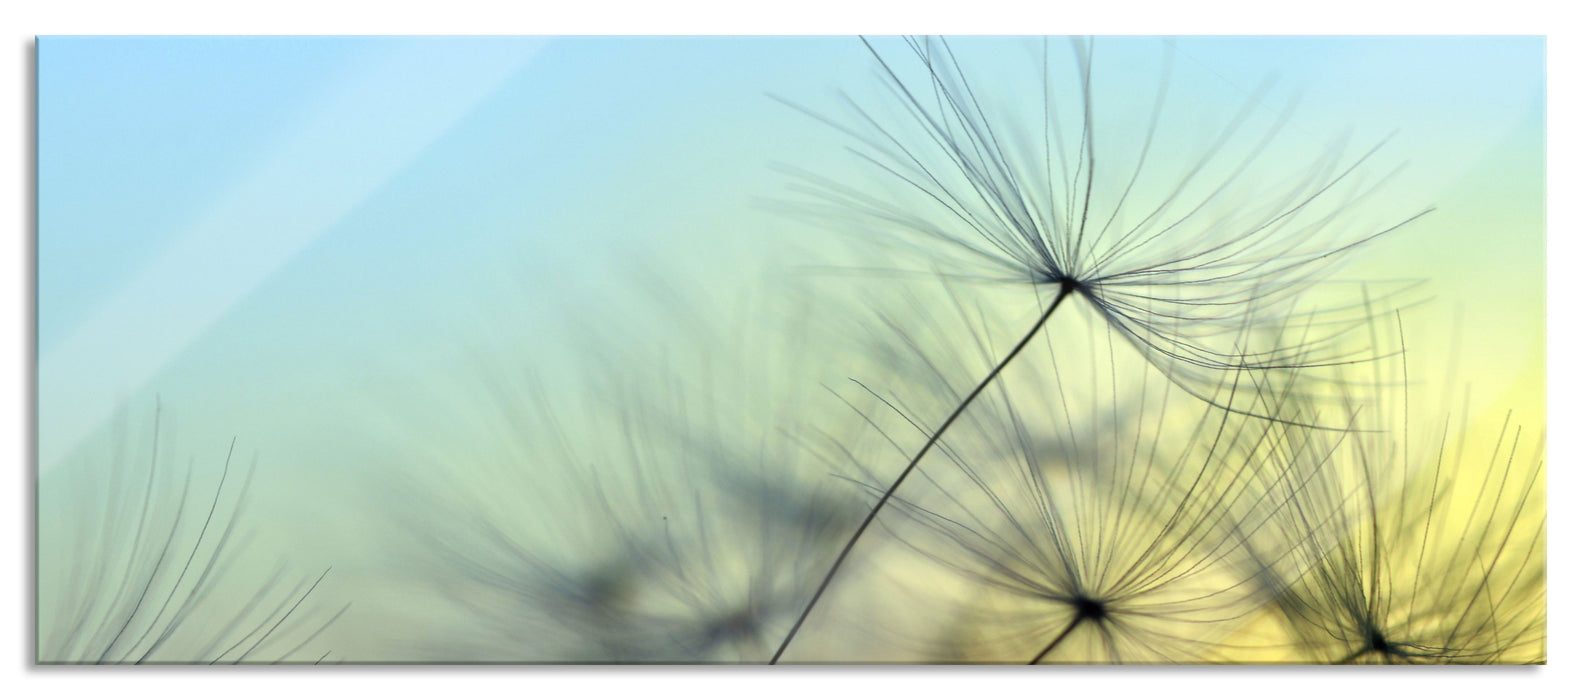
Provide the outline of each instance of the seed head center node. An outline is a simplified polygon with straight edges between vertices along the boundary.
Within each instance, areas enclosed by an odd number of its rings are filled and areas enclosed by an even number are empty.
[[[1079,597],[1073,602],[1077,612],[1078,619],[1098,620],[1102,620],[1106,618],[1108,614],[1106,606],[1103,602],[1087,597]]]
[[[1392,649],[1382,633],[1377,630],[1371,630],[1369,636],[1369,648],[1371,650],[1383,653],[1391,653]]]

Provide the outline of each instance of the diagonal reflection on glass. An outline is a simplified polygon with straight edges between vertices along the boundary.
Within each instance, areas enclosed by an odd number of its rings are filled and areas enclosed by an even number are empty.
[[[40,405],[39,466],[43,475],[110,416],[123,396],[137,389],[291,259],[327,233],[465,117],[538,52],[543,40],[465,41],[438,52],[423,42],[392,44],[350,70],[344,88],[329,92],[334,96],[263,164],[218,202],[175,244],[159,255],[38,362],[40,391],[52,399]],[[308,178],[328,171],[337,174],[333,179]],[[330,183],[329,187],[304,187],[303,182]]]

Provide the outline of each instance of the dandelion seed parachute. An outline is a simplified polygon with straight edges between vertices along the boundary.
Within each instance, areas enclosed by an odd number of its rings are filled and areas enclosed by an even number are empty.
[[[1206,405],[1140,370],[1141,360],[1109,348],[1105,339],[1093,338],[1094,349],[1047,344],[1001,374],[897,495],[890,513],[878,521],[891,538],[869,542],[875,549],[901,544],[918,562],[886,564],[888,569],[914,571],[909,577],[934,582],[943,572],[966,586],[954,596],[917,591],[905,614],[931,609],[935,626],[951,632],[915,650],[926,658],[985,663],[1177,663],[1230,661],[1243,657],[1233,635],[1280,593],[1267,562],[1246,545],[1249,535],[1277,517],[1289,504],[1264,486],[1281,478],[1270,449],[1289,426]],[[895,373],[872,387],[884,407],[863,419],[892,441],[894,451],[905,455],[926,425],[913,414],[934,393],[949,402],[950,377],[935,366],[948,336],[960,342],[975,320],[963,317],[958,324],[936,317],[928,334],[907,337],[889,354]],[[1239,373],[1218,394],[1262,390]],[[866,482],[876,495],[887,480],[874,476]],[[991,358],[995,348],[984,345],[978,353]],[[1305,553],[1285,552],[1284,561]],[[1272,397],[1271,407],[1290,397]]]
[[[1093,86],[1093,42],[1074,41],[1077,89],[1068,96],[1052,92],[1046,40],[1036,90],[1041,113],[1004,108],[1013,98],[977,88],[943,39],[908,39],[914,70],[887,58],[866,39],[892,100],[890,106],[865,106],[848,97],[850,123],[808,112],[857,140],[856,153],[891,191],[875,194],[816,174],[800,172],[804,187],[823,203],[808,207],[816,217],[861,229],[898,232],[904,244],[920,248],[945,275],[1031,284],[1047,302],[1030,329],[932,431],[859,526],[774,657],[778,661],[858,540],[908,476],[965,411],[1035,338],[1067,299],[1083,299],[1096,316],[1185,392],[1212,403],[1226,372],[1283,371],[1370,359],[1342,340],[1367,319],[1355,308],[1304,307],[1295,345],[1248,346],[1247,339],[1288,326],[1297,315],[1299,295],[1319,282],[1349,252],[1424,215],[1401,216],[1385,224],[1357,223],[1359,207],[1388,177],[1367,179],[1361,172],[1380,146],[1351,157],[1337,144],[1295,171],[1283,157],[1259,163],[1285,120],[1281,118],[1244,148],[1235,143],[1259,102],[1255,98],[1185,166],[1160,164],[1151,159],[1166,103],[1168,76],[1162,81],[1134,159],[1115,167],[1099,156],[1111,122],[1099,114]]]
[[[1238,347],[1244,328],[1284,325],[1301,297],[1363,245],[1420,218],[1428,211],[1378,214],[1368,208],[1392,174],[1375,168],[1383,143],[1355,151],[1336,139],[1305,161],[1292,162],[1288,115],[1264,107],[1265,90],[1258,91],[1197,151],[1180,145],[1204,141],[1187,126],[1194,115],[1171,110],[1171,51],[1167,43],[1158,87],[1142,126],[1121,106],[1108,110],[1095,84],[1104,82],[1103,53],[1092,40],[1071,40],[1075,62],[1062,60],[1048,39],[1035,49],[1035,74],[987,74],[1016,65],[991,61],[999,40],[984,41],[985,73],[971,73],[973,55],[940,38],[906,39],[910,57],[899,58],[866,39],[889,95],[889,102],[845,97],[849,118],[809,113],[854,138],[853,152],[873,177],[866,183],[796,170],[801,190],[814,196],[803,210],[843,229],[887,233],[944,275],[989,282],[1030,283],[1044,289],[1043,298],[1071,293],[1187,391],[1219,385],[1215,372],[1327,364],[1368,359],[1367,353],[1334,341],[1367,322],[1358,306],[1314,307],[1317,330],[1294,343],[1273,347]]]
[[[463,645],[465,660],[633,663],[762,663],[808,595],[809,582],[822,572],[862,504],[845,484],[825,478],[832,467],[809,444],[840,440],[800,421],[808,405],[796,389],[782,386],[798,334],[774,331],[773,313],[750,314],[757,330],[747,342],[718,343],[698,328],[676,352],[604,340],[589,344],[579,396],[553,396],[506,375],[490,374],[497,405],[476,420],[510,420],[500,432],[520,444],[521,462],[498,465],[487,482],[489,493],[462,494],[452,508],[424,523],[456,523],[425,535],[438,563],[435,581],[469,610],[445,645]],[[476,472],[490,465],[470,462],[449,466]]]
[[[1445,418],[1430,431],[1409,422],[1405,400],[1382,388],[1368,394],[1352,393],[1348,410],[1361,429],[1342,435],[1320,435],[1294,430],[1301,439],[1320,446],[1329,459],[1311,460],[1311,453],[1293,455],[1309,463],[1292,470],[1314,475],[1298,487],[1279,485],[1294,505],[1256,540],[1266,546],[1302,549],[1304,566],[1282,570],[1288,582],[1277,602],[1306,658],[1317,663],[1424,664],[1529,664],[1546,662],[1546,521],[1544,501],[1544,438],[1515,426],[1507,414],[1486,454],[1466,447],[1473,434],[1464,414],[1459,426],[1437,401],[1431,404]],[[1287,410],[1312,412],[1318,409],[1293,402]]]
[[[78,664],[130,664],[153,663],[210,664],[323,662],[332,650],[316,648],[316,639],[342,616],[349,605],[330,615],[321,609],[316,592],[331,571],[289,583],[284,565],[248,591],[233,573],[247,547],[243,516],[254,467],[247,468],[239,488],[233,464],[234,440],[224,455],[223,467],[211,497],[195,493],[191,466],[178,483],[170,471],[157,408],[148,457],[132,458],[119,437],[107,479],[101,467],[83,471],[78,464],[65,467],[40,484],[40,501],[64,498],[72,506],[50,511],[73,513],[72,523],[40,520],[40,546],[50,554],[40,558],[38,657],[39,663]]]
[[[467,539],[446,539],[453,570],[485,593],[470,598],[477,621],[502,633],[481,650],[489,660],[630,663],[731,663],[763,661],[803,596],[804,583],[849,519],[850,502],[753,474],[729,474],[733,471],[779,468],[776,464],[751,462],[773,456],[710,454],[693,446],[682,447],[650,432],[638,434],[618,451],[577,453],[601,474],[560,498],[560,544],[520,534],[509,522],[477,522]],[[522,501],[536,503],[550,494],[523,494]],[[540,514],[556,505],[536,504]]]

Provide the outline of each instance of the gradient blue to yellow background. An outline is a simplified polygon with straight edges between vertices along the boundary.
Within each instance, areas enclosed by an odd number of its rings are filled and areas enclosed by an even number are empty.
[[[45,483],[57,465],[90,458],[118,419],[143,429],[157,397],[180,432],[176,451],[211,466],[233,438],[261,463],[257,517],[286,524],[263,538],[290,549],[308,567],[336,564],[335,592],[401,605],[399,586],[382,587],[377,519],[358,512],[393,452],[420,448],[366,437],[428,434],[401,421],[448,412],[435,407],[482,355],[549,372],[578,360],[567,325],[619,317],[643,270],[688,279],[719,298],[759,284],[764,261],[793,248],[799,260],[839,254],[839,234],[785,219],[761,203],[786,191],[777,162],[816,171],[842,147],[839,134],[767,97],[776,95],[819,110],[834,105],[838,88],[867,99],[877,94],[872,59],[856,38],[43,38],[38,42],[38,468]],[[1377,244],[1344,273],[1347,279],[1427,278],[1432,300],[1406,318],[1407,343],[1435,370],[1458,346],[1460,374],[1474,385],[1475,413],[1513,411],[1524,425],[1544,425],[1544,40],[1530,37],[1178,38],[1170,94],[1210,116],[1232,110],[1269,75],[1281,96],[1302,95],[1290,129],[1321,140],[1349,129],[1358,143],[1395,135],[1385,156],[1405,165],[1385,206],[1407,211],[1436,206],[1429,218]],[[1155,88],[1159,39],[1118,37],[1097,43],[1095,101],[1146,100]],[[347,658],[378,659],[388,652],[376,602],[330,632]],[[40,508],[40,521],[67,516]]]

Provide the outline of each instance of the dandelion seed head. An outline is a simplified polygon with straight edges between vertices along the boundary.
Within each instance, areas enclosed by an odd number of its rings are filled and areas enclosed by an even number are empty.
[[[949,628],[963,640],[940,644],[964,660],[1003,662],[1190,662],[1215,658],[1215,645],[1273,596],[1264,569],[1242,545],[1238,529],[1253,529],[1277,504],[1248,485],[1263,459],[1242,444],[1269,430],[1268,421],[1209,407],[1138,370],[1141,358],[1105,351],[1106,339],[1072,335],[1062,343],[1046,345],[1000,375],[921,464],[915,480],[895,496],[896,512],[880,519],[886,529],[920,559],[965,582],[970,592],[946,607],[962,617]],[[885,398],[884,407],[864,421],[901,432],[890,437],[904,454],[908,432],[929,424],[911,413],[929,409],[911,393],[949,397],[947,373],[929,369],[943,357],[921,338],[907,338],[895,356],[921,364],[898,362],[890,368],[908,392]],[[903,421],[884,420],[889,412],[902,414]]]
[[[686,306],[642,315],[644,323],[685,322],[693,333],[666,343],[636,344],[601,338],[582,354],[583,389],[575,395],[548,394],[515,373],[486,377],[499,404],[477,412],[475,423],[505,422],[495,433],[510,440],[494,452],[522,456],[505,464],[441,454],[447,466],[495,475],[480,492],[465,492],[430,522],[457,522],[456,528],[423,536],[434,559],[433,579],[466,610],[442,644],[493,660],[571,659],[621,663],[744,663],[765,661],[805,597],[810,581],[861,504],[843,483],[826,479],[832,467],[809,446],[838,439],[799,424],[808,391],[783,387],[787,347],[806,340],[765,332],[756,342],[723,342]]]
[[[958,279],[1035,285],[1050,295],[1081,297],[1094,315],[1179,384],[1200,391],[1228,369],[1281,369],[1370,359],[1367,349],[1339,341],[1366,319],[1361,308],[1312,305],[1302,299],[1359,248],[1425,214],[1373,205],[1394,171],[1378,167],[1383,144],[1353,150],[1343,139],[1323,144],[1306,160],[1293,156],[1288,142],[1305,140],[1287,133],[1290,108],[1270,107],[1264,87],[1256,90],[1208,139],[1181,138],[1189,116],[1171,98],[1174,49],[1165,44],[1154,97],[1139,108],[1110,105],[1120,98],[1096,87],[1106,79],[1105,49],[1091,39],[1072,39],[1068,50],[1046,41],[1034,47],[1031,65],[1015,66],[992,54],[1005,40],[985,41],[977,54],[939,38],[906,38],[904,50],[892,50],[888,42],[868,41],[885,94],[880,98],[845,97],[847,117],[813,115],[853,138],[852,151],[873,180],[839,179],[798,171],[801,190],[815,197],[803,210],[832,225],[886,234],[908,255],[922,257],[934,273]],[[1316,332],[1268,346],[1245,346],[1246,330],[1286,325],[1300,311]]]
[[[1360,385],[1344,389],[1353,430],[1323,434],[1295,426],[1281,436],[1290,448],[1280,450],[1281,475],[1269,487],[1287,494],[1292,505],[1250,541],[1254,546],[1282,552],[1268,557],[1284,582],[1276,603],[1309,661],[1327,663],[1491,664],[1544,662],[1545,654],[1545,573],[1542,438],[1535,440],[1504,416],[1486,454],[1465,447],[1473,427],[1430,402],[1434,422],[1410,423],[1406,399],[1414,387],[1384,373],[1364,392]]]

